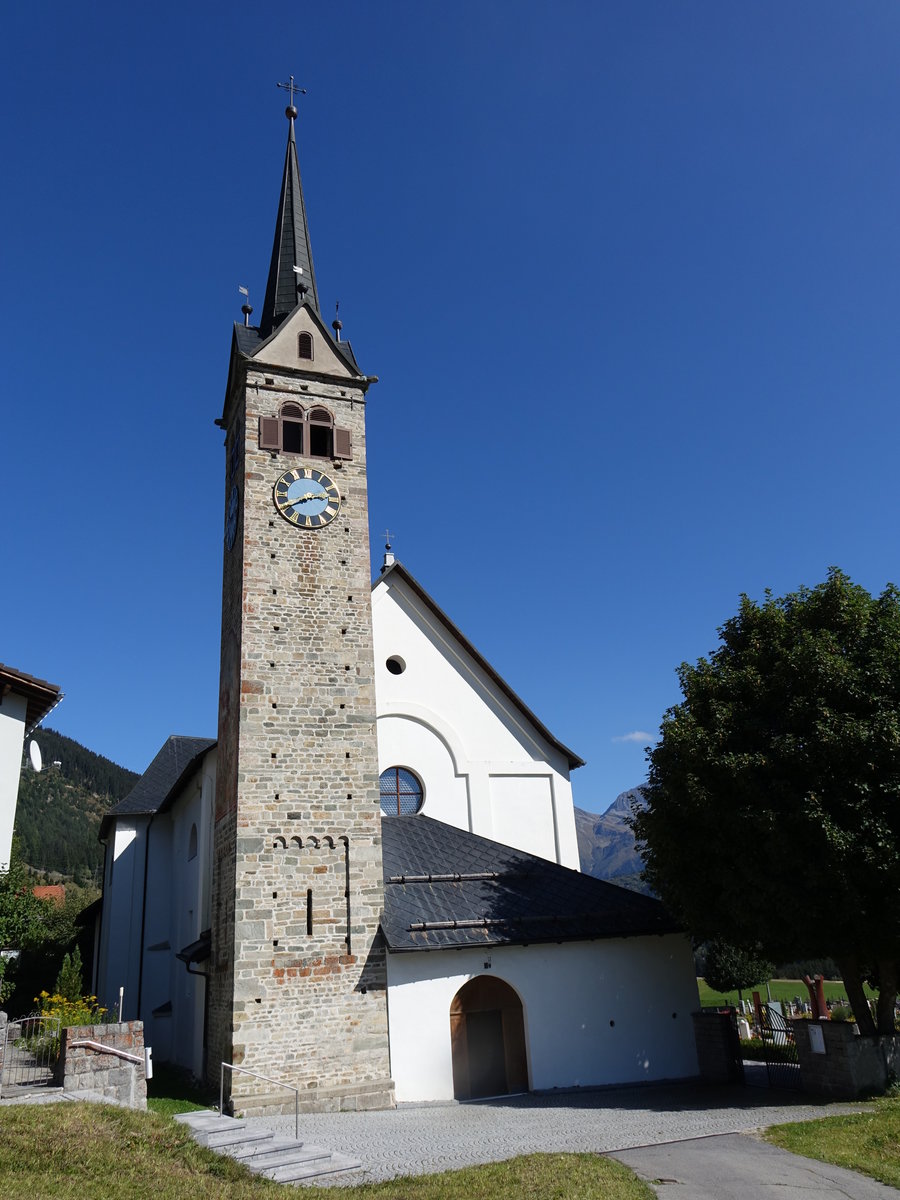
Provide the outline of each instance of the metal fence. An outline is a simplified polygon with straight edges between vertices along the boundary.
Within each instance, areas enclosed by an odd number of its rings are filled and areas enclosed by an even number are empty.
[[[0,1033],[0,1097],[9,1097],[53,1085],[55,1065],[60,1055],[61,1018],[36,1014],[8,1022]]]

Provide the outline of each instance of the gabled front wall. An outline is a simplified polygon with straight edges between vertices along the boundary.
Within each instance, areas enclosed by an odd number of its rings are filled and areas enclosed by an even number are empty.
[[[699,1004],[690,941],[681,934],[588,942],[392,954],[388,956],[389,1009],[392,1072],[398,1102],[448,1101],[454,1099],[449,1006],[460,988],[476,975],[489,974],[510,983],[522,1001],[530,1088],[536,1090],[645,1082],[692,1077],[698,1072],[691,1018]]]
[[[397,575],[392,575],[373,590],[373,608],[379,772],[393,766],[407,767],[424,785],[424,815],[579,870],[571,786],[566,758],[542,736]],[[390,672],[385,664],[390,657],[400,657],[406,665],[401,675]]]

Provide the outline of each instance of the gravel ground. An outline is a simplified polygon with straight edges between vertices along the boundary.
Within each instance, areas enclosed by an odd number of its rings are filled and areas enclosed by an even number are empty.
[[[461,1104],[433,1105],[404,1105],[389,1111],[329,1114],[300,1114],[301,1139],[362,1160],[364,1171],[334,1179],[335,1185],[437,1172],[539,1151],[579,1151],[604,1152],[744,1131],[789,1121],[814,1119],[832,1112],[860,1111],[864,1105],[814,1103],[800,1093],[777,1092],[757,1087],[678,1085],[628,1088],[538,1096],[532,1095]],[[251,1118],[248,1123],[293,1136],[294,1115]]]

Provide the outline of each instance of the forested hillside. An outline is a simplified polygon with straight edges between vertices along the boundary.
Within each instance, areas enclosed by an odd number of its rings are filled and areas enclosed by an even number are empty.
[[[34,734],[44,760],[44,769],[36,774],[26,763],[21,772],[15,828],[22,860],[36,871],[72,876],[77,882],[98,881],[104,852],[97,839],[101,818],[108,809],[131,790],[138,776],[55,731],[41,728]]]

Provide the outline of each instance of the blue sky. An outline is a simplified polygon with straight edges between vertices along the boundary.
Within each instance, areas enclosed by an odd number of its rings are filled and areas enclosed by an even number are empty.
[[[900,262],[900,6],[891,2],[664,0],[305,4],[66,4],[37,1],[4,11],[2,162],[3,494],[0,661],[61,684],[67,696],[49,723],[110,758],[141,771],[170,732],[215,735],[223,513],[221,412],[232,320],[240,319],[240,284],[261,309],[286,132],[279,81],[293,73],[304,87],[298,138],[320,298],[329,318],[335,299],[363,370],[379,376],[368,412],[373,564],[390,526],[397,555],[548,726],[589,763],[574,776],[576,803],[599,811],[644,776],[643,747],[678,694],[675,667],[710,650],[739,597],[818,583],[834,563],[872,591],[900,578],[896,563]]]

